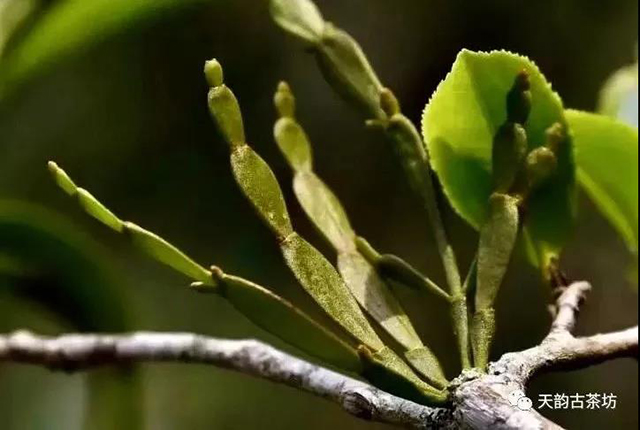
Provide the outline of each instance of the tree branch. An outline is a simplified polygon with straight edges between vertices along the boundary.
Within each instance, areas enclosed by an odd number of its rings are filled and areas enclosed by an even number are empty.
[[[572,334],[576,324],[580,307],[591,287],[588,282],[576,282],[568,285],[559,284],[557,298],[551,309],[554,316],[549,333],[539,345],[523,351],[505,354],[496,362],[490,364],[488,374],[482,375],[474,371],[464,372],[454,383],[453,396],[456,420],[467,427],[477,429],[489,428],[496,429],[556,429],[561,428],[534,410],[520,410],[509,402],[509,395],[516,390],[524,392],[527,383],[537,372],[564,369],[579,369],[611,359],[621,357],[638,357],[638,326],[621,331],[576,339]]]
[[[539,345],[517,353],[506,354],[497,362],[493,364],[492,371],[517,375],[520,380],[524,384],[538,372],[559,369],[577,369],[600,363],[610,359],[621,357],[638,357],[638,326],[621,331],[580,338],[574,337],[572,333],[576,325],[580,307],[585,300],[587,292],[592,288],[588,282],[581,281],[572,283],[567,286],[561,287],[555,303],[551,310],[554,316],[549,333]]]
[[[500,360],[492,364],[490,372],[495,373],[507,373],[518,379],[524,384],[536,374],[543,371],[560,370],[576,370],[598,364],[611,359],[625,357],[638,357],[638,326],[620,331],[579,338],[574,337],[568,334],[555,335],[547,338],[539,345],[523,351],[503,355]]]
[[[123,335],[69,334],[57,337],[43,337],[24,331],[20,331],[6,336],[0,336],[0,361],[40,365],[55,370],[74,372],[101,365],[140,362],[171,362],[208,364],[255,376],[303,390],[337,403],[349,413],[364,419],[415,428],[446,428],[451,412],[447,409],[426,407],[384,392],[368,384],[292,356],[263,343],[253,340],[225,340],[185,333],[155,333],[141,332]]]
[[[575,282],[567,286],[561,287],[556,302],[552,308],[552,313],[554,317],[548,337],[557,334],[568,333],[572,333],[576,325],[580,307],[586,298],[586,294],[591,290],[591,285],[587,282]]]
[[[292,356],[256,340],[225,340],[185,333],[153,333],[143,332],[119,335],[87,334],[71,334],[54,337],[41,336],[22,331],[0,337],[0,362],[26,363],[69,372],[77,371],[101,365],[146,362],[172,362],[208,364],[255,376],[303,390],[334,402],[351,414],[364,419],[420,429],[434,428],[443,429],[465,428],[480,429],[555,429],[560,428],[534,410],[522,411],[508,403],[509,394],[515,390],[524,390],[528,381],[538,372],[563,369],[578,369],[618,357],[638,357],[638,327],[605,334],[576,338],[570,333],[574,326],[580,304],[589,288],[587,283],[580,282],[569,285],[558,297],[556,304],[556,315],[549,334],[539,345],[523,351],[504,354],[497,362],[490,364],[488,374],[483,374],[474,369],[463,372],[450,386],[450,403],[447,407],[435,408],[420,405],[384,392],[363,382]]]

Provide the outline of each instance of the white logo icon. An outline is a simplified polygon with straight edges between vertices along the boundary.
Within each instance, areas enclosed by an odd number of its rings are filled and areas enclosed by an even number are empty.
[[[527,411],[532,409],[533,401],[529,398],[528,398],[522,390],[514,390],[509,394],[508,399],[509,403],[513,406],[523,411]]]

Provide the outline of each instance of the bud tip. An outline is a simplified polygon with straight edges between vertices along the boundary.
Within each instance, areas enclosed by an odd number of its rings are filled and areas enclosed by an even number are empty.
[[[290,93],[291,91],[290,87],[286,81],[281,81],[278,83],[277,90],[279,92],[285,92]]]
[[[517,88],[521,91],[529,91],[531,86],[529,73],[524,69],[517,74],[516,80],[516,84]]]
[[[205,62],[204,71],[209,86],[214,87],[219,86],[223,84],[223,70],[221,64],[215,59],[213,59]]]
[[[292,92],[290,87],[286,81],[280,81],[277,87],[277,90],[275,94],[274,101],[275,105],[280,117],[293,117],[295,113],[295,99]]]
[[[387,116],[387,117],[391,117],[396,114],[400,112],[400,108],[399,103],[397,99],[391,90],[387,88],[383,88],[380,92],[380,106],[383,111]]]

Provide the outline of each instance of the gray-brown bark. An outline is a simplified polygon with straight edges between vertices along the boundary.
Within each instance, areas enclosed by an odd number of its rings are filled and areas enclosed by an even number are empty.
[[[55,337],[44,337],[21,331],[0,337],[0,362],[28,363],[71,372],[105,364],[115,364],[137,362],[165,362],[202,363],[237,371],[291,386],[309,392],[337,403],[348,412],[360,418],[415,428],[534,429],[560,428],[533,410],[523,411],[511,405],[508,396],[515,390],[524,390],[528,381],[538,372],[562,369],[577,369],[619,357],[638,357],[638,326],[613,333],[577,338],[571,334],[580,304],[589,288],[588,283],[573,283],[560,294],[555,307],[555,317],[549,334],[539,345],[523,351],[505,354],[496,362],[491,364],[486,374],[473,370],[465,372],[452,383],[450,389],[451,404],[444,407],[428,407],[394,396],[353,378],[313,364],[277,350],[270,346],[254,340],[224,340],[184,333],[138,333],[115,335],[72,334]]]

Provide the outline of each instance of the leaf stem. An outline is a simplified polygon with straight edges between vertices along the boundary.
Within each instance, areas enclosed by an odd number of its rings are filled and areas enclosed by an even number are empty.
[[[466,369],[471,367],[469,352],[468,327],[468,320],[466,298],[462,291],[461,279],[454,251],[449,242],[438,205],[427,151],[419,134],[412,122],[399,112],[393,114],[386,122],[385,133],[394,142],[393,146],[402,165],[410,185],[419,196],[426,211],[433,231],[437,247],[444,269],[450,294],[453,298],[451,314],[458,343],[462,367]],[[389,90],[385,89],[384,95],[395,98]]]

